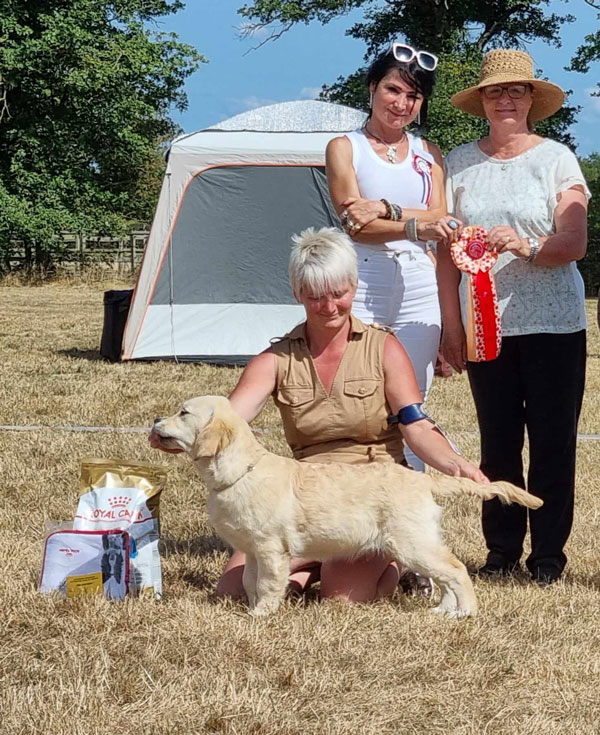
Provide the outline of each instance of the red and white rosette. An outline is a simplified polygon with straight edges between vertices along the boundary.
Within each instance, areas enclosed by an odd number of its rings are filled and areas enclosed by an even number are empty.
[[[421,177],[423,186],[421,196],[421,203],[429,206],[433,190],[432,164],[426,159],[418,154],[414,154],[413,159],[413,168]]]
[[[491,271],[498,257],[498,253],[487,249],[487,232],[483,227],[469,226],[464,228],[458,241],[452,244],[451,249],[452,258],[458,269],[466,273],[468,277],[467,351],[467,360],[476,362],[491,361],[499,356],[502,337],[501,320],[494,277]]]

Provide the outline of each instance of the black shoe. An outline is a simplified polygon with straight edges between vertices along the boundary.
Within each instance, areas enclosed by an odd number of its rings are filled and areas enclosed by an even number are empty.
[[[504,561],[500,562],[496,561],[489,561],[481,567],[476,572],[478,576],[491,578],[498,577],[505,577],[510,576],[520,571],[520,565],[518,561]]]
[[[560,578],[562,574],[562,571],[555,567],[551,566],[546,567],[541,565],[540,567],[534,568],[531,573],[532,581],[542,587],[551,585],[557,582]]]

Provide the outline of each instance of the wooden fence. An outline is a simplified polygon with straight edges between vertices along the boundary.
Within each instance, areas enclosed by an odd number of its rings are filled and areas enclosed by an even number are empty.
[[[75,265],[82,269],[91,265],[99,265],[115,271],[120,275],[130,274],[134,273],[141,260],[144,248],[149,235],[148,230],[137,230],[129,232],[124,238],[110,236],[101,236],[86,235],[82,233],[63,233],[63,240],[65,244],[65,253],[61,258],[61,262]]]
[[[134,274],[141,260],[144,248],[150,232],[145,229],[131,230],[125,237],[88,235],[83,233],[63,232],[62,237],[63,244],[60,254],[53,258],[53,263],[69,270],[77,270],[82,271],[91,266],[113,271],[119,275],[130,275]],[[11,243],[10,255],[6,256],[5,261],[9,269],[18,268],[29,261],[22,243],[16,241]]]

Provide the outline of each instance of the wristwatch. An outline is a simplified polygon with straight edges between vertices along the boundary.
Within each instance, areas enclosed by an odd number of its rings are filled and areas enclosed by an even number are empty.
[[[540,249],[541,245],[540,241],[534,237],[529,237],[527,238],[530,248],[530,252],[529,256],[525,260],[526,263],[530,263],[534,261]]]

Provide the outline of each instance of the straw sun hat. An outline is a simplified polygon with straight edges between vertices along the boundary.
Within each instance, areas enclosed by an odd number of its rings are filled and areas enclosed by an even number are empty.
[[[530,83],[534,90],[532,104],[528,119],[532,122],[546,118],[555,113],[563,105],[565,97],[564,91],[553,83],[535,78],[533,60],[530,55],[522,51],[503,49],[497,49],[489,52],[484,56],[481,67],[479,84],[452,95],[451,102],[454,106],[468,113],[481,117],[486,117],[482,103],[480,89],[486,86],[510,83]]]

